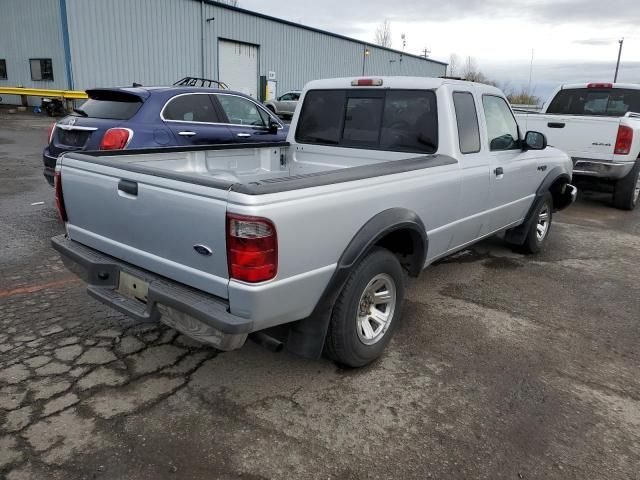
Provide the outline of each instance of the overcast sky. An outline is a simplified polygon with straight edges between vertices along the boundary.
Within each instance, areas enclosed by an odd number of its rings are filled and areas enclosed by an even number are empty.
[[[401,48],[401,34],[406,33],[408,52],[419,54],[426,47],[431,51],[430,58],[448,62],[451,53],[455,53],[462,59],[469,55],[475,57],[480,68],[486,75],[500,82],[517,87],[528,85],[530,62],[533,48],[533,66],[532,83],[535,93],[544,98],[559,83],[613,80],[619,38],[625,37],[619,81],[640,83],[640,32],[634,33],[640,23],[640,0],[360,0],[270,0],[240,0],[241,7],[372,42],[376,27],[387,17],[392,23],[393,48]]]

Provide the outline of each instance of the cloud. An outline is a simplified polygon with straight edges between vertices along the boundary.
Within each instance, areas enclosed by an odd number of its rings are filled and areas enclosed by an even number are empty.
[[[603,46],[612,44],[617,40],[609,38],[589,38],[585,39],[574,40],[573,43],[576,44],[590,46]]]
[[[253,9],[277,16],[284,16],[288,19],[346,34],[354,34],[361,30],[362,26],[380,23],[387,17],[393,22],[451,22],[473,18],[486,18],[523,19],[555,25],[574,23],[620,25],[635,27],[640,21],[640,0],[612,0],[608,1],[596,0],[449,0],[445,3],[440,0],[403,0],[399,2],[390,2],[386,0],[352,0],[348,2],[341,0],[325,0],[319,4],[295,0],[280,0],[276,2],[270,2],[268,12],[262,0],[242,0],[241,4],[243,8]]]

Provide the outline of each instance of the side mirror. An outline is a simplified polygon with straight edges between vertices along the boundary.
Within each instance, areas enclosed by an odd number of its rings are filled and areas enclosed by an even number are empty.
[[[270,134],[277,134],[279,127],[280,129],[280,125],[273,117],[269,117],[268,130]]]
[[[528,131],[525,136],[524,143],[524,150],[544,150],[547,146],[547,140],[546,136],[542,133],[534,131]]]

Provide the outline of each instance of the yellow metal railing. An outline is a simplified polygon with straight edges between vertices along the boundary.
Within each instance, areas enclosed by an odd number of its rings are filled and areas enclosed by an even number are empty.
[[[84,99],[88,98],[87,94],[82,91],[59,90],[31,88],[13,87],[0,87],[0,95],[16,95],[26,97],[26,96],[47,97],[62,98],[70,100],[77,99]]]

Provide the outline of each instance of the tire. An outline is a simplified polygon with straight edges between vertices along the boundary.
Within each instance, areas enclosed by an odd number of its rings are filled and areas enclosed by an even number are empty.
[[[548,237],[550,232],[553,214],[553,199],[550,192],[547,192],[538,200],[538,204],[532,213],[531,224],[525,240],[520,249],[524,253],[532,254],[540,251],[544,246]]]
[[[640,195],[640,160],[637,160],[632,170],[624,177],[616,182],[613,197],[613,203],[616,208],[624,210],[634,210],[638,202],[638,199]]]
[[[388,250],[381,248],[375,248],[357,265],[347,280],[334,305],[325,344],[325,353],[338,364],[350,367],[361,367],[370,363],[380,356],[389,342],[397,326],[401,311],[404,294],[404,277],[402,268],[397,258]],[[370,302],[372,292],[380,294],[387,291],[389,302],[374,304]],[[376,313],[378,318],[383,318],[387,312],[386,322],[382,323],[373,319],[373,316],[361,315],[365,311]]]

